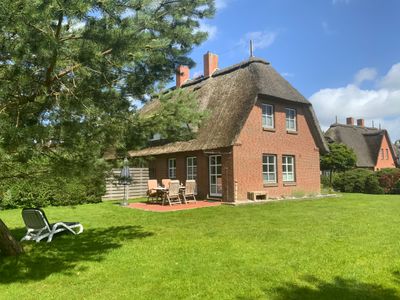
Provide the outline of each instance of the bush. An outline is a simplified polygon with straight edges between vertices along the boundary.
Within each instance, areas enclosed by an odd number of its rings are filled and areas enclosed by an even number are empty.
[[[105,185],[104,181],[97,178],[89,178],[82,180],[75,178],[48,178],[50,179],[40,181],[33,179],[26,179],[4,184],[0,187],[0,207],[7,209],[13,208],[34,207],[43,207],[51,205],[58,206],[83,204],[84,203],[94,203],[101,202],[101,197],[105,192]]]
[[[378,179],[377,174],[371,174],[366,178],[365,183],[365,187],[364,192],[370,194],[384,194],[384,190],[380,185]]]
[[[337,190],[343,192],[353,192],[364,193],[365,191],[367,177],[374,173],[368,170],[362,169],[354,169],[343,173],[335,174],[333,180],[333,187]]]
[[[392,168],[388,169],[383,169],[377,172],[378,179],[380,186],[384,189],[385,193],[393,193],[393,188],[394,190],[395,186],[400,179],[400,169],[395,168]]]
[[[400,180],[398,180],[394,186],[394,187],[391,191],[392,194],[400,194]]]

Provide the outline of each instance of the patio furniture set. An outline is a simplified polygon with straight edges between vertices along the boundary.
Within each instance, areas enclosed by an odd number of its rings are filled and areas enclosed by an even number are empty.
[[[148,180],[148,189],[147,193],[148,199],[148,203],[156,203],[164,205],[166,204],[170,205],[177,204],[186,204],[192,202],[196,202],[196,180],[186,180],[185,185],[182,185],[179,180],[162,179],[161,185],[158,184],[157,180]]]

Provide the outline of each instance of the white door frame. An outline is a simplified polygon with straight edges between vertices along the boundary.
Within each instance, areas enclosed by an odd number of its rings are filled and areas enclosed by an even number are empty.
[[[221,191],[222,189],[222,155],[210,155],[209,158],[209,192],[211,197],[222,197],[222,193],[217,193],[219,192],[213,193],[211,187],[213,186],[218,187],[218,183],[217,178],[220,177],[221,179]],[[221,174],[215,173],[214,175],[212,172],[212,166],[216,167],[216,171],[218,166],[220,166]],[[211,159],[215,157],[215,161],[217,161],[217,157],[220,157],[221,159],[221,163],[219,164],[216,163],[212,165],[211,163]],[[212,182],[211,178],[214,177],[216,177],[215,184],[210,183]],[[218,189],[219,188],[215,189],[218,190]]]

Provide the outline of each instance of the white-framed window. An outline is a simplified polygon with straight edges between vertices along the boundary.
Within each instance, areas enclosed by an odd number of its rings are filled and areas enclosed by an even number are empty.
[[[176,159],[174,158],[169,158],[168,161],[168,177],[172,179],[175,179],[176,177]]]
[[[267,104],[262,104],[262,126],[265,128],[274,128],[274,109],[273,105]]]
[[[196,180],[197,178],[197,158],[195,157],[187,157],[186,163],[187,167],[187,179],[190,180]]]
[[[277,181],[277,176],[276,159],[276,155],[266,154],[264,154],[263,157],[262,167],[263,169],[263,183],[276,183]]]
[[[295,180],[295,157],[290,155],[285,155],[283,156],[282,157],[282,165],[283,181],[286,182],[294,182]]]
[[[297,130],[296,125],[296,109],[289,108],[285,108],[286,116],[286,129],[291,131],[295,131]]]

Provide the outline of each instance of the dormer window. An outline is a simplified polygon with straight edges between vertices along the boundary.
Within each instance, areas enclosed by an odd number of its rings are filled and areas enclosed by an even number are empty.
[[[274,109],[273,105],[267,104],[262,104],[262,124],[263,128],[268,128],[273,129],[274,127]]]
[[[289,131],[295,131],[297,130],[296,121],[296,109],[289,108],[285,108],[286,116],[286,129]]]

